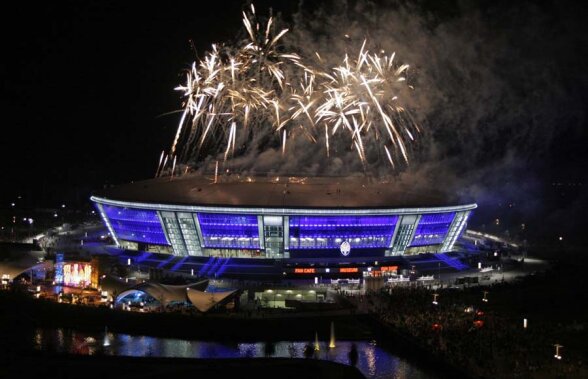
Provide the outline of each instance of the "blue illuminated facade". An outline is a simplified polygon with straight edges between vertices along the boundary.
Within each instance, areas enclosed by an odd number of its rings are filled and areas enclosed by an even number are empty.
[[[289,220],[290,249],[329,249],[338,248],[345,240],[354,248],[386,248],[390,246],[390,241],[394,232],[398,218],[397,216],[291,216]]]
[[[410,247],[430,245],[434,245],[443,243],[455,216],[454,212],[445,213],[431,214],[422,215],[419,221]]]
[[[119,239],[136,242],[159,245],[169,245],[159,218],[157,212],[152,210],[127,208],[108,205],[102,205],[101,207],[104,214],[108,219],[115,235]]]
[[[274,208],[222,206],[175,205],[129,202],[91,197],[117,245],[129,241],[162,248],[178,256],[269,258],[277,259],[304,258],[380,257],[429,252],[434,253],[451,251],[456,240],[466,227],[468,217],[476,204],[429,208],[373,209],[346,209]]]
[[[203,240],[202,246],[209,248],[234,249],[260,249],[258,220],[257,216],[249,214],[247,215],[222,214],[208,213],[198,213],[198,218]]]

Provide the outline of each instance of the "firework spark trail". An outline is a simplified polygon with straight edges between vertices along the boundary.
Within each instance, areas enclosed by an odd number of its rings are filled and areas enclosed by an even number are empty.
[[[175,171],[176,163],[177,156],[174,156],[172,168],[171,175],[172,179]]]
[[[247,147],[255,135],[275,135],[284,157],[288,138],[302,135],[313,143],[323,140],[328,158],[336,138],[345,142],[349,149],[354,149],[363,165],[368,161],[366,146],[384,152],[392,168],[396,168],[393,157],[398,156],[408,165],[409,159],[408,144],[415,140],[414,133],[419,133],[419,128],[408,111],[400,104],[399,95],[407,87],[405,74],[410,66],[394,64],[395,55],[370,54],[365,39],[354,59],[347,54],[339,64],[327,63],[319,52],[307,60],[293,52],[285,52],[281,40],[289,29],[274,32],[275,22],[271,17],[264,25],[259,22],[252,4],[248,13],[243,11],[243,22],[248,38],[232,46],[214,44],[202,60],[194,63],[187,74],[185,83],[175,89],[181,91],[184,99],[184,110],[169,153],[157,172],[162,172],[170,156],[184,163],[199,157],[205,146],[217,149],[224,144],[224,162],[235,156],[236,145]],[[300,128],[303,133],[291,133],[295,128]]]
[[[169,155],[167,153],[164,159],[163,163],[159,172],[160,175],[164,170],[166,166],[168,159]]]
[[[160,157],[156,171],[156,177],[158,176],[161,169],[161,165],[164,157],[165,152],[163,151],[162,150]]]
[[[283,135],[282,142],[282,155],[284,155],[285,154],[286,144],[287,133],[286,130],[283,130],[282,135]]]

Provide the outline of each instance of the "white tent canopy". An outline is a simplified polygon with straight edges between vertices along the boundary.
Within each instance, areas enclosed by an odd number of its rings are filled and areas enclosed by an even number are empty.
[[[186,292],[190,289],[199,290],[204,290],[208,285],[208,280],[205,280],[187,285],[169,285],[153,282],[144,282],[122,291],[117,297],[117,302],[129,294],[137,292],[142,292],[147,294],[157,300],[164,306],[166,306],[173,302],[185,302],[189,300]]]
[[[196,290],[188,289],[187,291],[187,295],[190,301],[199,311],[204,313],[208,311],[218,304],[219,304],[228,299],[229,297],[237,292],[237,290],[226,291],[222,292],[204,292]]]
[[[47,269],[51,267],[51,262],[41,262],[45,254],[42,250],[33,250],[35,249],[34,245],[13,243],[2,243],[0,246],[0,277],[5,275],[11,280],[23,273],[32,270]]]

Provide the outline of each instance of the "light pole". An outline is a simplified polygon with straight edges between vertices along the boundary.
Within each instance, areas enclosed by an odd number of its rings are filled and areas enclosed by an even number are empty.
[[[32,218],[28,218],[29,228],[29,238],[31,238],[31,244],[33,241],[32,242],[33,233],[33,224],[34,220]]]
[[[562,348],[565,346],[558,344],[556,344],[554,345],[555,349],[555,353],[554,357],[559,360],[563,359],[562,358],[562,356],[560,354],[560,348]]]

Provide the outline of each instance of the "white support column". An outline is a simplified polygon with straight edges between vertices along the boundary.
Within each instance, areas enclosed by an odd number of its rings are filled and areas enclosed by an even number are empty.
[[[258,225],[258,229],[259,241],[260,249],[265,249],[265,242],[264,225],[263,216],[258,214],[257,219]]]
[[[168,236],[167,230],[160,211],[158,211],[156,212],[159,222],[160,222],[160,226],[162,229],[167,242],[171,247],[172,245],[172,244]]]
[[[162,220],[163,220],[164,230],[176,256],[188,256],[188,250],[185,242],[183,238],[180,226],[175,212],[159,212]]]
[[[100,215],[104,222],[109,232],[113,238],[117,247],[120,247],[120,244],[112,226],[109,219],[104,211],[102,204],[96,202],[97,206],[98,206]]]
[[[201,228],[198,217],[197,213],[192,213],[197,233],[200,243],[201,250],[206,247],[205,246],[204,240],[203,238]]]
[[[441,252],[447,252],[452,250],[455,243],[457,239],[466,225],[468,217],[471,211],[456,212],[454,219],[451,224],[445,239],[442,245]]]
[[[283,247],[284,249],[283,254],[284,258],[288,258],[290,257],[289,250],[290,245],[289,244],[290,240],[289,233],[289,216],[285,215],[283,218]]]
[[[390,243],[388,248],[385,253],[385,256],[390,256],[392,252],[392,248],[394,243],[394,241],[400,228],[401,223],[402,221],[402,217],[404,216],[397,216],[397,219],[394,231],[390,240]]]
[[[410,243],[412,243],[413,240],[420,221],[422,217],[423,216],[419,214],[417,217],[416,221],[414,223],[410,237],[407,241],[407,242],[403,250],[407,250],[406,249]]]

